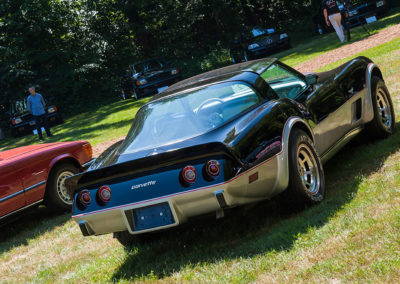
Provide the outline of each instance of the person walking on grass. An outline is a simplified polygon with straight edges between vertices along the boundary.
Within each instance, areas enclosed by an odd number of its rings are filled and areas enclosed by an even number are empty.
[[[345,41],[344,35],[341,24],[342,17],[341,16],[340,10],[336,2],[336,0],[323,0],[322,3],[322,7],[326,23],[328,27],[332,24],[332,25],[336,32],[341,42],[344,43]]]
[[[34,117],[39,138],[40,141],[43,141],[43,138],[41,129],[43,126],[45,130],[48,137],[52,137],[53,136],[50,131],[47,120],[45,108],[45,102],[42,95],[36,92],[35,88],[36,87],[32,86],[28,88],[30,94],[27,100],[28,104],[28,109],[30,112]]]

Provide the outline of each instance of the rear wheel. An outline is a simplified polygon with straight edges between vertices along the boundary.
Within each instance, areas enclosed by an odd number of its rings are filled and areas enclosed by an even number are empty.
[[[371,81],[371,91],[374,116],[372,121],[366,125],[366,130],[368,134],[371,138],[385,138],[393,133],[395,125],[395,116],[391,99],[389,92],[383,80],[378,77],[374,76]]]
[[[322,164],[314,148],[312,140],[309,137],[305,132],[299,129],[294,129],[290,135],[289,142],[289,184],[287,189],[283,194],[284,203],[285,202],[291,205],[301,206],[318,203],[323,200],[325,193],[325,179]]]
[[[47,185],[45,200],[46,206],[51,210],[55,212],[62,212],[66,211],[71,210],[72,205],[73,201],[69,195],[67,189],[65,185],[65,180],[70,177],[80,172],[78,168],[71,164],[64,163],[58,165],[52,169],[48,180]]]

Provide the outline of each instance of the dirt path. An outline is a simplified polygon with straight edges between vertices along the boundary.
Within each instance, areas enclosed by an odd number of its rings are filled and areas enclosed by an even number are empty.
[[[380,31],[373,35],[358,41],[343,46],[334,50],[329,51],[313,59],[303,63],[294,68],[302,72],[309,72],[314,71],[326,65],[347,57],[352,56],[360,52],[371,48],[390,41],[400,36],[400,24],[396,25]],[[100,155],[103,151],[113,144],[123,139],[125,137],[120,137],[115,139],[105,142],[98,144],[93,147],[93,156],[96,157]]]
[[[390,41],[400,36],[400,24],[396,25],[380,31],[379,32],[361,40],[348,44],[334,50],[329,51],[313,59],[303,63],[294,68],[302,72],[311,72],[316,70],[328,64],[333,63],[343,58],[353,56],[363,51],[385,43]]]

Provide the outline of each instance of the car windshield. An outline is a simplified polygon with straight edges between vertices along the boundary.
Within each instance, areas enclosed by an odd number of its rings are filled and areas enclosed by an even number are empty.
[[[136,116],[133,124],[124,142],[120,149],[120,152],[131,153],[143,150],[150,149],[174,143],[200,135],[210,131],[220,126],[231,119],[255,105],[259,103],[262,99],[250,86],[242,82],[229,82],[227,83],[221,83],[183,92],[176,95],[163,98],[150,103],[141,108]]]
[[[136,73],[145,72],[152,70],[163,68],[165,64],[162,60],[154,59],[155,60],[151,60],[139,63],[134,65],[133,68],[136,72]]]
[[[257,37],[265,34],[270,34],[274,33],[274,29],[268,29],[258,28],[254,28],[251,30],[251,34],[252,32],[253,37]]]
[[[14,102],[10,104],[10,110],[12,114],[14,114],[28,112],[27,102],[27,98],[26,98],[22,100],[20,100],[14,101]]]

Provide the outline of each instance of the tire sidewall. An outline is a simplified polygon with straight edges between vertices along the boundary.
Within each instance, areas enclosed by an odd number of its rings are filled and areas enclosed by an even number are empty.
[[[298,203],[304,203],[308,204],[317,203],[322,201],[325,195],[325,180],[323,168],[322,163],[317,153],[316,152],[312,141],[307,134],[303,131],[298,129],[294,129],[290,135],[289,146],[289,189],[294,196],[292,197],[298,200]],[[309,149],[311,154],[315,160],[319,177],[319,186],[316,192],[314,193],[309,192],[303,183],[301,179],[297,164],[298,162],[298,153],[300,148],[302,144],[306,145]]]
[[[374,122],[376,126],[382,133],[382,135],[389,135],[393,133],[394,127],[395,119],[392,101],[388,90],[385,84],[381,79],[377,77],[373,77],[372,80],[372,91],[373,89],[372,97],[374,116]],[[390,111],[392,119],[391,125],[390,129],[387,129],[383,124],[381,120],[381,117],[379,113],[377,101],[377,97],[378,91],[379,89],[383,90],[385,96],[388,103],[390,107]]]
[[[71,204],[65,203],[59,195],[57,188],[57,182],[58,178],[62,173],[66,172],[70,172],[74,174],[79,173],[79,169],[71,164],[67,164],[63,163],[58,165],[52,169],[48,179],[45,197],[45,203],[47,207],[53,211],[62,212],[71,210]]]

